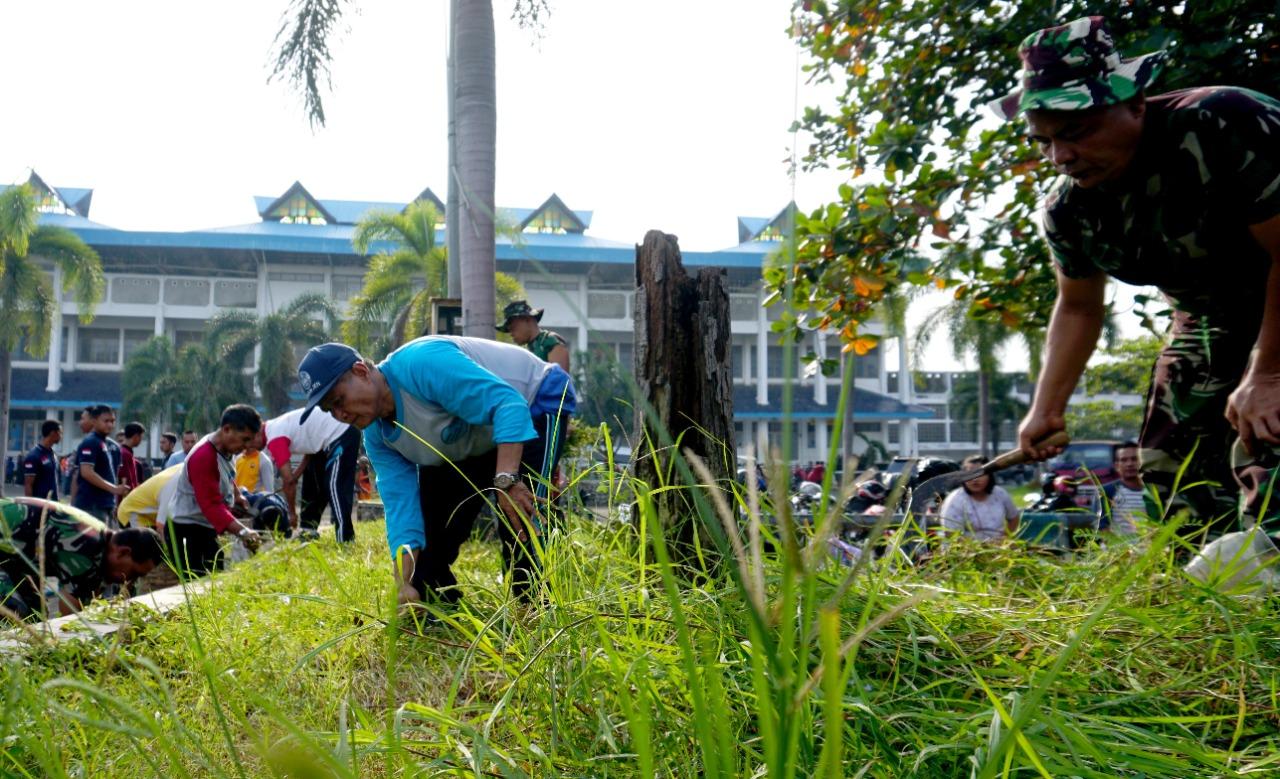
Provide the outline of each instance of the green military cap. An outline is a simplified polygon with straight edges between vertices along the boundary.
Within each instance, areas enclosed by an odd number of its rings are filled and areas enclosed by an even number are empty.
[[[503,316],[504,316],[503,323],[496,328],[501,332],[509,332],[510,321],[515,318],[523,316],[529,316],[540,322],[545,310],[532,308],[528,302],[524,300],[519,300],[511,303],[504,307]]]
[[[1121,103],[1133,97],[1156,78],[1168,53],[1162,50],[1124,60],[1116,50],[1105,19],[1090,15],[1063,25],[1039,30],[1024,39],[1017,52],[1024,67],[1020,75],[1020,88],[986,105],[1002,118],[1009,120],[1028,110],[1079,111]]]

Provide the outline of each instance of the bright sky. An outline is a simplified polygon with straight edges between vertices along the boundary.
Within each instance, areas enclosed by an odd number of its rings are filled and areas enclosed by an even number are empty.
[[[44,0],[0,8],[0,60],[8,73],[6,103],[25,118],[5,121],[0,144],[0,182],[23,180],[31,167],[52,185],[95,188],[91,218],[124,229],[192,229],[257,221],[251,195],[279,195],[297,178],[318,198],[407,201],[428,185],[443,197],[446,189],[445,0],[384,0],[356,2],[335,47],[332,90],[326,97],[328,126],[311,132],[298,99],[284,83],[266,84],[272,43],[287,4],[282,0],[111,3]],[[792,198],[786,163],[795,113],[797,51],[786,34],[790,4],[785,0],[651,0],[640,2],[555,0],[541,39],[508,19],[513,0],[495,0],[498,89],[497,204],[533,207],[555,191],[571,208],[595,210],[591,235],[637,243],[649,227],[676,233],[685,249],[718,249],[736,244],[735,216],[773,216]],[[837,175],[802,175],[795,195],[809,209],[832,197]]]

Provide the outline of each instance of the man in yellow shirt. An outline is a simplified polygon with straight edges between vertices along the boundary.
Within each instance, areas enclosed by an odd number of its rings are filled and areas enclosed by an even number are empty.
[[[271,493],[275,491],[275,469],[271,458],[261,456],[261,451],[266,445],[265,433],[261,430],[252,440],[243,452],[235,458],[235,482],[238,487],[247,490],[251,493]]]
[[[158,524],[157,520],[174,489],[167,489],[175,476],[182,471],[182,465],[178,464],[167,468],[148,479],[127,495],[117,509],[118,519],[122,526],[141,527],[154,527]],[[159,524],[163,524],[164,517],[160,516]]]

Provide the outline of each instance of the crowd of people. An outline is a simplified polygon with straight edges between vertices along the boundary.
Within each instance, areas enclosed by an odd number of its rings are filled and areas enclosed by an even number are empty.
[[[519,345],[452,336],[427,336],[408,343],[376,365],[345,344],[329,343],[311,348],[297,370],[306,405],[265,421],[251,404],[227,406],[216,429],[202,436],[191,430],[159,436],[160,458],[153,463],[135,455],[147,429],[132,421],[116,432],[117,414],[108,404],[85,407],[80,416],[81,440],[69,456],[57,456],[63,428],[55,419],[43,422],[40,440],[23,461],[23,497],[3,501],[4,521],[0,534],[14,541],[0,553],[0,602],[14,618],[26,618],[38,611],[40,558],[47,576],[59,580],[63,606],[72,611],[104,589],[145,576],[161,563],[181,575],[204,575],[225,565],[230,538],[255,551],[270,531],[306,540],[318,537],[322,515],[328,510],[338,543],[353,542],[356,495],[370,492],[369,469],[376,473],[385,508],[390,551],[403,602],[456,603],[461,596],[451,567],[484,502],[492,501],[502,514],[500,534],[511,588],[518,597],[528,598],[537,569],[536,542],[577,395],[568,373],[566,340],[537,326],[543,312],[522,301],[507,307],[503,327]]]
[[[1035,503],[1025,508],[1019,507],[1005,488],[999,485],[991,475],[983,475],[965,482],[946,497],[938,511],[939,523],[944,532],[965,535],[981,541],[1000,542],[1017,536],[1024,511],[1040,514],[1077,514],[1083,521],[1070,524],[1090,526],[1112,539],[1130,539],[1138,535],[1138,518],[1158,516],[1152,496],[1146,489],[1139,470],[1139,447],[1135,441],[1126,441],[1115,446],[1112,451],[1114,480],[1102,485],[1089,471],[1070,474],[1046,473],[1042,483],[1042,491]],[[964,459],[960,465],[965,469],[979,469],[988,462],[984,456],[974,455]]]

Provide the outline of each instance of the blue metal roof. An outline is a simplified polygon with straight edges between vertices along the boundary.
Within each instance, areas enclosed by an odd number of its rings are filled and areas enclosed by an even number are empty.
[[[355,221],[373,209],[403,210],[405,203],[381,201],[316,200],[334,218],[330,224],[318,225],[266,221],[188,231],[144,231],[122,230],[91,221],[83,216],[41,213],[42,223],[70,228],[91,246],[102,247],[253,251],[357,257],[351,243]],[[636,244],[599,238],[579,233],[520,233],[515,240],[499,235],[496,242],[496,259],[509,262],[529,261],[581,264],[633,265]],[[720,251],[688,251],[682,253],[686,265],[760,269],[767,254],[777,248],[778,242],[747,241]],[[499,218],[508,224],[519,225],[539,209],[499,208]],[[739,225],[762,229],[774,220],[739,217]],[[69,197],[89,198],[93,190],[65,188],[58,191]],[[281,198],[257,196],[254,202],[261,213]],[[573,214],[588,227],[594,212],[574,210]],[[376,252],[394,247],[384,242],[370,247]],[[446,230],[437,231],[437,241],[443,245],[447,240]],[[554,195],[547,202],[561,202]]]
[[[318,199],[314,201],[332,215],[337,225],[353,225],[370,212],[377,210],[400,212],[409,204],[405,202],[381,201],[364,201]],[[538,210],[533,208],[520,208],[498,207],[497,214],[501,221],[514,225],[521,224]],[[276,201],[279,197],[263,196],[254,196],[255,210],[260,214]],[[589,228],[594,212],[590,210],[572,210],[573,215]]]
[[[770,218],[758,217],[748,217],[738,216],[739,241],[744,242],[748,241],[770,223]]]
[[[935,414],[930,408],[915,404],[905,404],[892,397],[861,388],[855,388],[853,418],[862,421],[883,421],[915,418],[920,419],[932,418]],[[756,402],[756,387],[747,385],[734,385],[734,418],[744,420],[782,420],[786,415],[782,407],[782,387],[770,387],[768,404],[762,406]],[[821,406],[814,400],[811,388],[796,387],[793,393],[793,402],[790,417],[794,419],[834,419],[837,410],[838,388],[829,394],[830,403]]]

